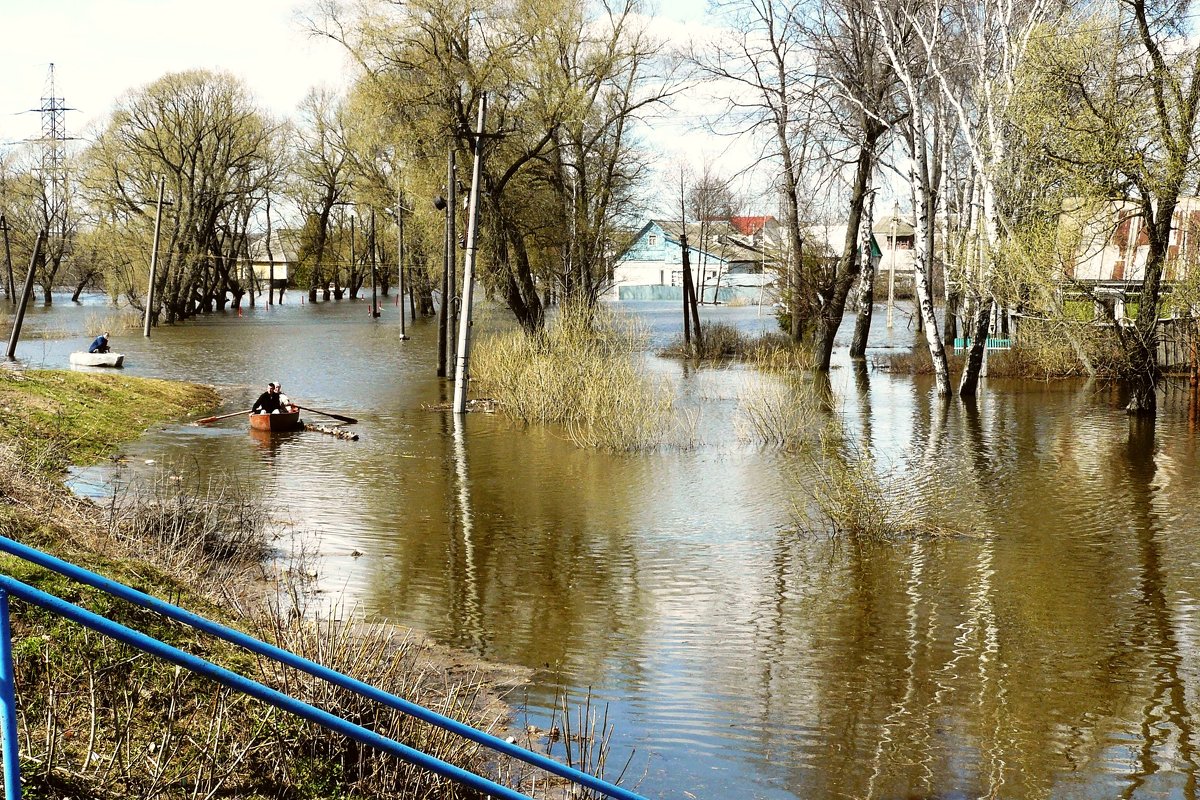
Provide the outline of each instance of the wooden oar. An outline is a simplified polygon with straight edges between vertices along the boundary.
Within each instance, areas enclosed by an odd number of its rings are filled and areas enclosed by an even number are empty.
[[[359,421],[354,418],[322,411],[308,407],[305,407],[297,405],[296,407],[301,409],[307,411],[336,419],[349,424],[355,424]]]
[[[241,411],[222,415],[203,418],[195,421],[198,424],[205,424],[232,417],[251,413],[250,409]]]

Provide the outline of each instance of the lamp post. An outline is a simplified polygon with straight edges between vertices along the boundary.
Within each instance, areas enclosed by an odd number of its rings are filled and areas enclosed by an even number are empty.
[[[466,412],[468,365],[474,273],[477,243],[479,194],[480,190],[487,103],[488,97],[486,93],[480,96],[477,129],[474,146],[474,160],[468,207],[467,232],[467,242],[463,278],[463,309],[459,324],[458,348],[455,357],[455,388],[453,402],[453,412],[459,415]]]
[[[891,222],[891,254],[888,285],[888,296],[886,320],[886,326],[889,330],[893,327],[895,274],[897,243],[897,230],[899,214],[899,205],[897,200],[894,204],[893,214]]]

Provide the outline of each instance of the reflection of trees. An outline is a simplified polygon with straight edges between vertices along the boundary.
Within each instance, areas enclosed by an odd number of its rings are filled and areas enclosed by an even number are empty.
[[[372,577],[370,605],[392,617],[429,630],[441,640],[504,660],[535,666],[565,662],[590,679],[611,652],[599,644],[620,636],[636,639],[648,623],[632,516],[651,504],[644,493],[653,489],[641,465],[631,471],[623,459],[585,452],[544,432],[530,430],[514,435],[493,428],[500,420],[468,418],[460,430],[447,416],[443,431],[428,441],[441,454],[425,453],[421,470],[397,461],[397,470],[405,469],[404,493],[394,521],[384,523],[392,533],[376,545],[379,567]],[[365,502],[397,505],[392,480],[363,487]]]
[[[1183,771],[1181,778],[1186,797],[1196,797],[1196,757],[1193,741],[1193,728],[1186,702],[1186,685],[1180,673],[1182,657],[1179,638],[1174,629],[1173,614],[1167,599],[1167,577],[1162,560],[1159,542],[1160,528],[1154,506],[1156,478],[1154,423],[1131,419],[1126,462],[1140,572],[1134,582],[1141,601],[1134,608],[1136,622],[1131,629],[1130,648],[1149,657],[1149,685],[1143,702],[1139,733],[1141,741],[1129,782],[1122,792],[1122,797],[1134,797],[1160,770]],[[1170,763],[1174,754],[1178,763]]]
[[[1195,444],[1179,442],[1173,501],[1163,497],[1164,477],[1151,445],[1126,440],[1097,407],[1105,401],[1086,394],[1055,398],[1050,417],[1040,391],[989,398],[987,407],[966,407],[947,416],[917,398],[914,426],[913,471],[931,470],[955,490],[964,510],[991,531],[983,540],[918,541],[892,547],[842,541],[823,550],[827,563],[805,556],[803,546],[781,540],[772,549],[772,573],[762,586],[765,623],[755,633],[771,662],[759,669],[757,694],[762,722],[785,720],[804,735],[762,737],[774,764],[787,763],[787,786],[797,796],[897,797],[954,794],[1001,797],[1141,795],[1162,790],[1195,797],[1195,745],[1187,699],[1197,688],[1185,669],[1180,610],[1171,608],[1179,569],[1195,560],[1179,515],[1195,524]],[[1120,768],[1127,768],[1128,782],[1106,788]],[[1162,515],[1175,521],[1167,537]]]

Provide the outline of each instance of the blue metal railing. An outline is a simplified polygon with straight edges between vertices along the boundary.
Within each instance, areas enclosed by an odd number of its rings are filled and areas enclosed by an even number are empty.
[[[525,795],[395,741],[124,626],[0,574],[0,735],[3,739],[3,756],[6,800],[19,800],[20,788],[11,633],[8,603],[9,594],[208,678],[367,745],[389,753],[428,770],[504,800],[531,800]],[[0,552],[8,553],[271,659],[297,669],[514,758],[618,800],[645,800],[643,796],[383,691],[378,688],[180,608],[8,538],[0,537]]]

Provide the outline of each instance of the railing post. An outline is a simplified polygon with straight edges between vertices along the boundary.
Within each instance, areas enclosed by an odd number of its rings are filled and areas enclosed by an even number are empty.
[[[19,743],[16,716],[15,680],[12,653],[12,644],[8,592],[0,588],[0,730],[3,746],[3,773],[5,789],[5,800],[21,800],[20,780]]]

